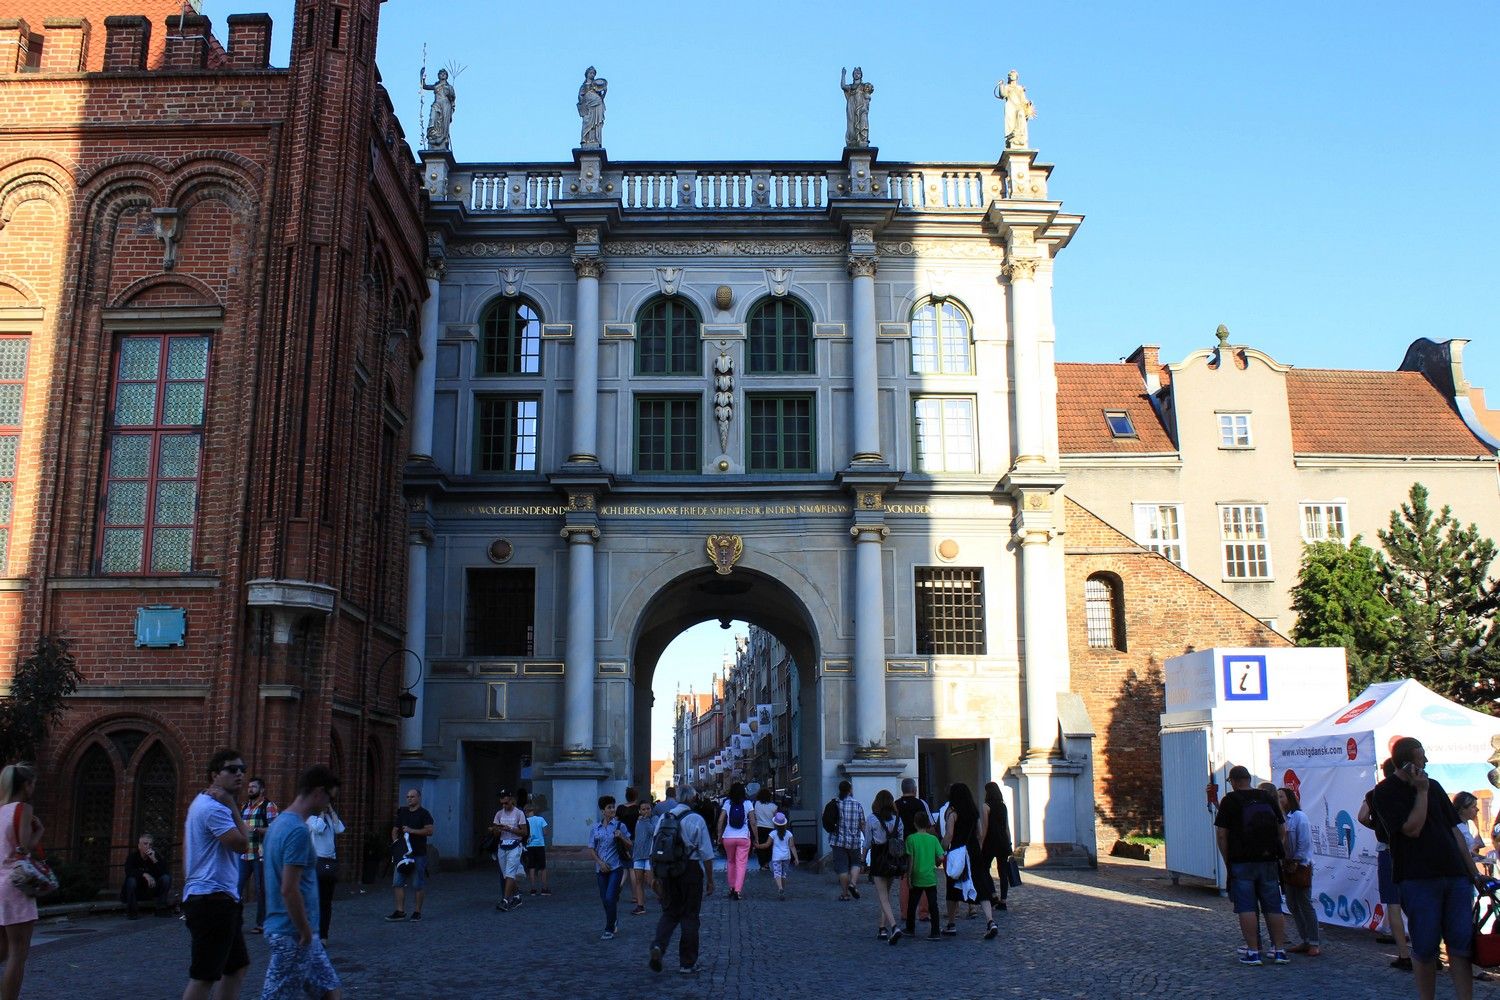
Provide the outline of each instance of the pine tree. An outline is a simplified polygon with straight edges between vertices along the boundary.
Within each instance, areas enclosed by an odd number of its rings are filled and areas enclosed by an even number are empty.
[[[1383,594],[1395,613],[1388,659],[1390,675],[1413,677],[1435,691],[1472,708],[1492,711],[1497,694],[1496,674],[1500,672],[1500,635],[1495,614],[1500,602],[1500,583],[1489,578],[1489,568],[1496,554],[1496,544],[1480,535],[1475,525],[1461,526],[1446,505],[1434,515],[1425,486],[1414,482],[1407,502],[1391,514],[1389,530],[1378,532],[1384,549],[1379,559]]]
[[[1299,646],[1341,646],[1346,649],[1352,683],[1359,689],[1390,676],[1389,647],[1392,639],[1394,610],[1382,594],[1382,579],[1378,554],[1357,536],[1346,546],[1333,540],[1306,545],[1298,583],[1291,592],[1292,607],[1297,617],[1291,636]]]

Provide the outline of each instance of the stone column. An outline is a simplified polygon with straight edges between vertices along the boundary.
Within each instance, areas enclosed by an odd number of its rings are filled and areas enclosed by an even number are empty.
[[[1013,248],[1004,269],[1009,283],[1010,324],[1016,453],[1016,466],[1047,464],[1044,416],[1042,402],[1042,374],[1038,361],[1041,314],[1035,277],[1037,261],[1033,256],[1018,256]]]
[[[408,564],[405,627],[406,648],[416,653],[418,658],[401,654],[401,688],[411,690],[417,697],[415,714],[412,718],[400,720],[400,750],[403,757],[421,757],[424,742],[423,715],[425,704],[425,691],[422,687],[426,652],[427,610],[427,556],[432,537],[427,530],[412,530],[408,537]]]
[[[855,229],[847,268],[851,278],[851,300],[853,399],[852,462],[882,463],[878,409],[877,326],[876,322],[874,280],[878,264],[872,230]]]
[[[573,416],[572,439],[568,463],[595,465],[599,463],[597,450],[598,360],[600,332],[599,323],[599,280],[605,266],[598,250],[598,229],[579,228],[577,251],[572,259],[576,275],[576,299],[574,331]]]
[[[409,453],[413,459],[432,460],[433,414],[439,318],[439,302],[442,272],[440,261],[437,266],[429,266],[427,277],[428,296],[422,306],[420,320],[419,347],[420,357],[415,374],[410,446]]]
[[[592,760],[594,743],[594,683],[597,670],[595,656],[595,544],[599,536],[597,526],[571,525],[561,530],[568,543],[569,561],[564,682],[564,706],[562,751],[565,759]]]
[[[1057,659],[1066,652],[1055,649],[1057,602],[1062,596],[1054,585],[1050,547],[1052,532],[1049,525],[1034,523],[1045,518],[1050,521],[1050,498],[1044,491],[1027,492],[1022,495],[1014,540],[1019,547],[1022,632],[1022,665],[1025,695],[1025,754],[1027,758],[1050,758],[1058,737],[1057,695],[1066,661]]]
[[[882,542],[889,530],[882,524],[855,524],[850,530],[855,542],[854,578],[855,601],[854,644],[854,677],[857,756],[884,752],[886,740],[885,640],[884,633],[885,616],[882,563]]]

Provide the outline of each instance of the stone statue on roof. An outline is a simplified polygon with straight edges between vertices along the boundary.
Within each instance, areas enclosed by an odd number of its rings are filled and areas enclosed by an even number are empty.
[[[869,147],[869,107],[874,85],[864,82],[861,66],[853,68],[852,81],[847,78],[847,70],[841,67],[841,87],[846,98],[846,147]]]
[[[1007,80],[997,83],[995,90],[995,97],[1005,102],[1004,128],[1005,132],[1005,148],[1029,148],[1028,121],[1036,116],[1034,105],[1027,97],[1025,89],[1018,81],[1018,71],[1010,70]]]
[[[592,65],[586,69],[584,80],[578,91],[577,110],[582,120],[580,146],[584,148],[597,148],[602,146],[602,130],[605,118],[605,98],[608,86],[607,80],[596,77],[596,69]]]
[[[440,69],[436,81],[432,84],[427,84],[424,65],[421,71],[421,87],[434,93],[425,140],[426,149],[451,149],[451,126],[456,104],[456,92],[449,80],[448,69]]]

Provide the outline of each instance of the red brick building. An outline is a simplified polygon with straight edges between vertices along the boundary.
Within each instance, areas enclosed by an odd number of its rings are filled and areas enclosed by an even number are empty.
[[[399,680],[402,673],[405,516],[400,487],[425,272],[419,173],[373,63],[380,0],[299,1],[289,68],[269,67],[270,18],[253,14],[228,17],[222,31],[170,0],[22,0],[0,20],[0,690],[40,634],[70,638],[85,682],[42,752],[38,806],[53,850],[107,872],[143,829],[172,844],[215,747],[235,745],[283,802],[299,768],[328,761],[345,777],[340,809],[355,833],[381,827],[395,802]],[[340,848],[357,860],[357,835]]]

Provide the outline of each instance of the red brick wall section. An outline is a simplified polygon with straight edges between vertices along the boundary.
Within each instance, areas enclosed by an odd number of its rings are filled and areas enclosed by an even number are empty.
[[[97,72],[104,67],[105,37],[105,17],[142,15],[150,20],[152,29],[146,67],[155,69],[161,66],[167,43],[165,18],[181,15],[183,7],[181,0],[6,0],[2,16],[20,18],[28,22],[33,34],[40,37],[45,57],[47,31],[43,22],[50,18],[87,19],[92,29],[85,66],[88,72]]]
[[[1083,698],[1095,728],[1094,757],[1097,827],[1100,852],[1107,855],[1114,841],[1131,833],[1161,833],[1162,816],[1159,716],[1164,710],[1163,667],[1168,658],[1195,650],[1220,646],[1286,646],[1291,643],[1201,581],[1164,558],[1145,549],[1072,500],[1066,500],[1065,568],[1072,686]],[[1123,592],[1124,650],[1090,648],[1084,611],[1085,580],[1100,572],[1119,580]]]

